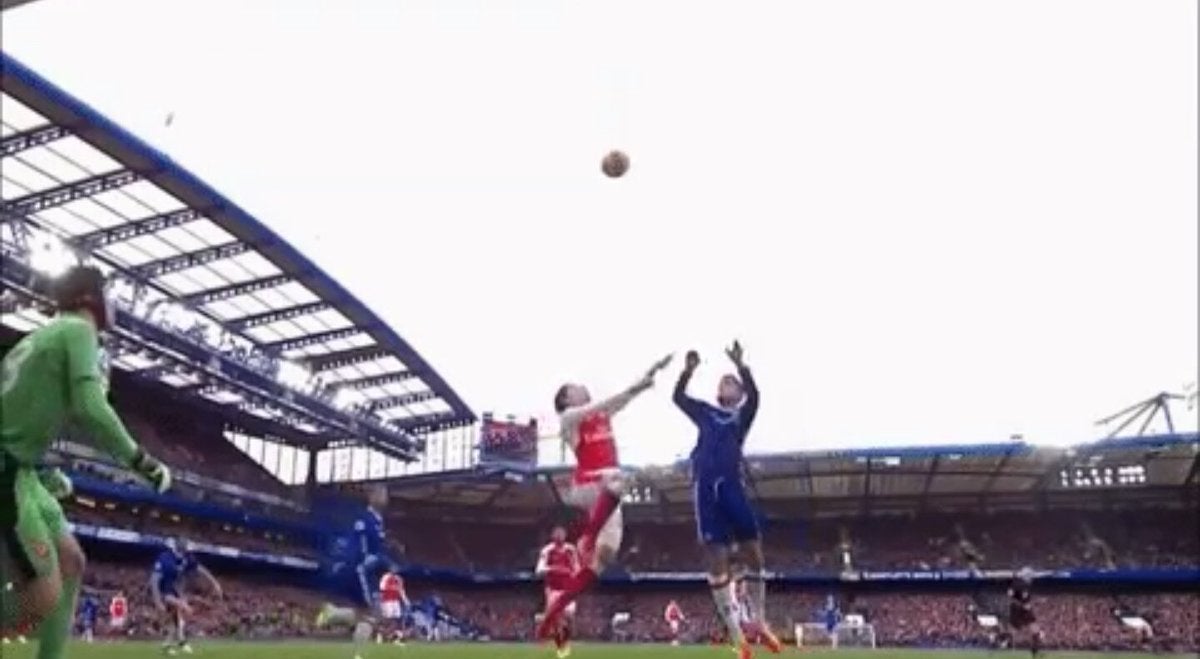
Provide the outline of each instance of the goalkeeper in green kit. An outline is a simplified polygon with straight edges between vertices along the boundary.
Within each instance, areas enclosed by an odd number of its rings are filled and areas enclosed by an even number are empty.
[[[104,294],[104,275],[94,267],[76,266],[57,280],[53,296],[59,312],[54,320],[23,338],[4,358],[0,372],[0,596],[0,632],[37,627],[38,659],[61,659],[70,633],[85,560],[82,550],[71,533],[62,507],[43,483],[36,467],[67,420],[91,435],[100,447],[148,480],[160,493],[170,487],[169,469],[140,449],[107,401],[107,383],[99,361],[99,335],[111,322]],[[66,478],[57,471],[46,482],[58,483],[60,492]]]

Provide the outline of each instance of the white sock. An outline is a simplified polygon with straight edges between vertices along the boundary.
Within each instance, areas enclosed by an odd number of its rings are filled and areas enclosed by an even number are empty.
[[[744,579],[747,586],[747,590],[751,603],[752,615],[756,622],[766,624],[767,620],[767,616],[765,607],[766,599],[766,584],[764,576],[761,572],[755,572],[747,575]]]
[[[356,655],[361,655],[364,647],[369,644],[374,634],[373,626],[368,621],[361,621],[355,627],[353,639]]]
[[[736,609],[734,596],[728,581],[721,581],[714,584],[710,577],[710,587],[718,615],[726,627],[731,643],[738,646],[744,642],[744,637],[741,629],[739,617]]]

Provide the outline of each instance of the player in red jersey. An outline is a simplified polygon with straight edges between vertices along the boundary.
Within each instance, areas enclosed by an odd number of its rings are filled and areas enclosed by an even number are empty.
[[[128,613],[128,607],[127,600],[123,592],[119,592],[111,598],[109,609],[109,625],[111,630],[115,632],[120,632],[124,630],[126,624]]]
[[[404,639],[404,625],[403,620],[409,604],[405,589],[403,580],[396,572],[388,570],[381,578],[379,586],[380,612],[383,619],[392,627],[391,634],[396,643],[402,643]]]
[[[579,555],[576,547],[566,541],[566,530],[561,527],[555,527],[551,535],[551,541],[541,549],[535,571],[536,576],[543,577],[546,603],[548,603],[563,594],[570,582],[581,567]],[[571,626],[575,615],[576,603],[572,602],[564,608],[560,618],[558,628],[553,632],[558,658],[563,659],[571,654],[570,644]]]
[[[671,644],[677,647],[680,643],[680,632],[682,624],[686,621],[685,616],[675,600],[670,600],[667,605],[664,611],[664,618],[670,631],[671,637]]]
[[[621,410],[639,394],[652,387],[655,375],[667,366],[672,358],[668,355],[652,365],[643,377],[627,389],[607,399],[593,402],[586,386],[568,383],[561,386],[554,397],[554,406],[560,417],[560,434],[575,454],[576,465],[567,499],[574,507],[587,511],[587,518],[577,544],[581,560],[581,568],[565,586],[563,593],[547,603],[547,608],[538,628],[538,638],[548,638],[556,628],[559,616],[616,556],[621,544],[623,525],[619,507],[624,485],[611,423],[612,416]]]

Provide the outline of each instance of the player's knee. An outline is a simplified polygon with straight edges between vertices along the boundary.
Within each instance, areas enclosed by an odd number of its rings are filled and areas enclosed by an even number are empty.
[[[617,497],[622,497],[626,489],[626,484],[624,476],[618,473],[607,476],[603,479],[603,486],[606,491]]]
[[[72,537],[68,536],[58,543],[58,554],[60,569],[64,578],[81,578],[85,572],[87,559],[80,545]]]
[[[32,581],[27,585],[23,599],[26,604],[25,615],[36,623],[39,623],[55,609],[62,593],[62,581],[60,576],[55,574]]]

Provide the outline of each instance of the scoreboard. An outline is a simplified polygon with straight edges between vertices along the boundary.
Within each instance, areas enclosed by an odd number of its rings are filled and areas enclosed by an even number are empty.
[[[481,464],[495,463],[535,467],[538,461],[538,426],[535,418],[524,422],[518,421],[515,416],[509,416],[503,419],[496,418],[492,413],[483,413],[481,422],[479,453]]]

